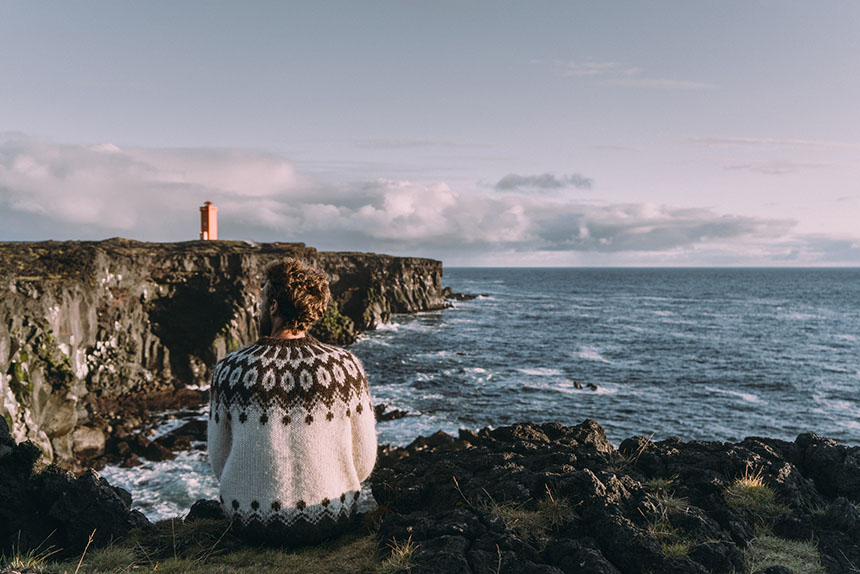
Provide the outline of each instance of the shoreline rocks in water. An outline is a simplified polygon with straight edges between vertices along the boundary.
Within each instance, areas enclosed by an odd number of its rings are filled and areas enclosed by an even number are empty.
[[[470,301],[476,299],[480,296],[486,297],[486,294],[481,295],[461,293],[454,292],[451,287],[444,287],[442,291],[442,295],[445,300],[466,301]]]

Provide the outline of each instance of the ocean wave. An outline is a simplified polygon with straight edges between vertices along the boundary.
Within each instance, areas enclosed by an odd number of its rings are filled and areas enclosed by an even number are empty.
[[[202,498],[211,499],[217,498],[218,488],[217,480],[211,470],[206,452],[193,450],[178,453],[174,461],[148,462],[138,467],[125,469],[114,466],[106,466],[99,474],[108,480],[112,485],[124,488],[133,494],[133,508],[141,510],[152,522],[186,514],[194,502]]]
[[[397,322],[382,323],[375,328],[375,331],[385,333],[396,333],[402,331],[416,331],[423,332],[432,331],[436,329],[439,325],[428,325],[418,320],[405,320],[407,321]]]
[[[600,354],[598,348],[591,346],[583,346],[572,353],[575,357],[586,360],[601,362],[612,365],[613,361],[607,359]]]
[[[832,336],[836,339],[837,339],[855,342],[859,340],[857,336],[849,334],[836,334]]]
[[[554,368],[546,368],[539,367],[535,368],[527,368],[517,369],[520,373],[533,376],[558,376],[562,375],[561,370]]]
[[[825,318],[821,314],[798,312],[788,312],[780,314],[780,318],[792,320],[804,321],[811,320],[815,320]]]
[[[454,355],[454,352],[450,350],[438,350],[438,351],[419,353],[415,355],[415,358],[428,359],[435,359],[448,357]]]
[[[711,392],[733,396],[750,403],[761,403],[763,402],[761,398],[755,394],[727,389],[723,389],[711,386],[705,386],[705,389]]]
[[[827,372],[843,374],[848,374],[852,373],[852,370],[837,366],[825,364],[824,363],[821,367],[823,371]],[[860,373],[860,371],[856,372]]]

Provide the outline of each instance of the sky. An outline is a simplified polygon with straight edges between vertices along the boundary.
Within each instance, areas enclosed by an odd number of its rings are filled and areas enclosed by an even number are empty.
[[[208,199],[219,207],[219,238],[258,241],[299,241],[322,250],[363,251],[431,257],[451,266],[860,266],[860,3],[853,1],[606,2],[465,0],[173,2],[40,2],[0,0],[0,241],[129,238],[148,241],[184,241],[199,237],[199,206]]]

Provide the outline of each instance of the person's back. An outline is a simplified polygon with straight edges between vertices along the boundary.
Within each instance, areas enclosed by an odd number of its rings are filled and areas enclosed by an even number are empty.
[[[283,544],[313,543],[340,531],[354,518],[361,482],[371,473],[376,457],[375,421],[367,383],[361,363],[349,351],[320,342],[304,332],[323,312],[328,301],[328,284],[318,272],[289,259],[267,267],[261,325],[262,339],[223,358],[216,367],[212,377],[209,428],[209,453],[212,467],[220,481],[221,506],[239,531],[255,541]]]

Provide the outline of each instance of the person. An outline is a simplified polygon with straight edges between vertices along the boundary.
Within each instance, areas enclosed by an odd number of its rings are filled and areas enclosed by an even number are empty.
[[[255,541],[285,545],[314,543],[342,532],[354,519],[362,481],[369,476],[376,460],[377,443],[374,414],[364,369],[359,359],[347,350],[320,342],[307,332],[309,327],[322,316],[330,300],[328,281],[320,271],[289,257],[272,263],[264,269],[259,341],[230,354],[218,362],[212,374],[208,436],[208,449],[212,468],[220,483],[220,504],[238,532]]]

